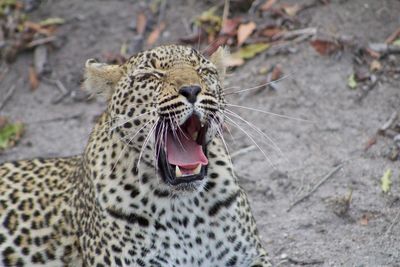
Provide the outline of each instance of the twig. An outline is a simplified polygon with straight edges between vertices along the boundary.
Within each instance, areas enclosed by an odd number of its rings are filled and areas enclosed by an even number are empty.
[[[379,74],[375,75],[370,75],[372,76],[368,79],[370,80],[368,84],[362,88],[364,89],[362,90],[360,95],[356,98],[356,101],[361,102],[369,93],[371,91],[374,89],[380,80],[381,79],[381,75],[377,75]]]
[[[393,227],[397,224],[400,217],[400,208],[396,215],[390,226],[388,228],[385,233],[385,237],[386,236],[391,232]]]
[[[222,18],[222,25],[224,25],[229,15],[230,1],[231,0],[225,0],[224,2],[224,6]]]
[[[2,81],[5,76],[6,76],[9,71],[9,67],[7,65],[4,70],[3,72],[3,69],[0,75],[0,81]]]
[[[44,81],[49,83],[55,85],[57,89],[61,92],[61,95],[58,96],[54,98],[51,102],[52,104],[56,104],[60,103],[63,99],[71,94],[71,90],[70,92],[59,79],[55,80],[44,77],[42,77]]]
[[[254,15],[256,11],[264,2],[264,0],[256,0],[252,2],[251,6],[248,11],[248,12],[250,15]]]
[[[0,109],[1,111],[3,107],[4,107],[6,103],[12,96],[15,91],[16,86],[15,84],[10,87],[10,88],[7,92],[4,98],[0,103]]]
[[[231,158],[233,158],[243,154],[245,154],[255,149],[256,147],[253,145],[246,147],[238,150],[232,153],[231,154]]]
[[[389,36],[385,41],[386,44],[391,44],[394,40],[395,42],[396,38],[400,35],[400,28],[399,28]]]
[[[66,97],[70,96],[70,92],[65,92],[67,93],[64,93],[56,97],[52,100],[51,101],[52,104],[54,105],[58,104],[63,101]]]
[[[162,25],[160,24],[164,21],[165,17],[166,8],[167,4],[167,0],[162,0],[164,1],[161,1],[159,9],[159,13],[158,18],[157,25]]]
[[[317,28],[313,27],[309,27],[311,28],[306,28],[295,30],[291,30],[293,31],[279,33],[273,36],[273,39],[276,40],[281,38],[285,40],[294,38],[300,36],[304,36],[311,37],[317,34]]]
[[[36,46],[41,45],[55,41],[58,38],[55,36],[49,36],[51,37],[47,37],[35,40],[31,42],[26,45],[26,48],[32,48]]]
[[[41,120],[29,122],[26,124],[33,124],[50,123],[55,122],[66,121],[78,119],[82,117],[82,114],[76,114],[74,115],[73,115],[65,117],[59,117],[43,120]]]
[[[317,264],[319,265],[324,263],[324,261],[322,260],[307,260],[309,261],[295,259],[288,257],[287,260],[291,263],[298,265],[317,265]]]
[[[338,171],[343,167],[343,163],[337,166],[332,170],[317,183],[310,191],[303,196],[297,200],[293,202],[287,210],[288,213],[292,208],[300,203],[309,197],[323,184],[330,178]]]
[[[398,114],[395,110],[391,115],[389,119],[380,127],[379,132],[384,132],[391,127],[391,126],[397,118]]]
[[[61,93],[65,94],[69,93],[69,89],[68,91],[60,80],[56,80],[55,83],[57,87],[61,92]]]
[[[62,80],[57,79],[55,80],[44,77],[42,77],[43,81],[51,84],[56,86],[62,94],[68,93],[69,91],[64,85],[61,81]]]
[[[395,45],[391,45],[384,43],[370,43],[367,47],[375,52],[386,54],[391,54],[400,53],[400,47]]]

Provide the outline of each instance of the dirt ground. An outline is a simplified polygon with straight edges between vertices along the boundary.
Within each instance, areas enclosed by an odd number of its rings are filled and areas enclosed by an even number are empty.
[[[273,56],[260,55],[235,70],[229,76],[225,86],[251,87],[261,83],[264,77],[258,73],[260,68],[280,63],[285,74],[292,74],[278,83],[275,91],[265,90],[257,94],[251,93],[232,95],[228,102],[312,121],[308,122],[282,118],[234,107],[230,108],[259,127],[270,136],[281,150],[281,154],[266,144],[260,143],[272,164],[256,149],[237,154],[233,159],[241,183],[248,193],[263,241],[276,266],[400,266],[400,167],[400,161],[391,161],[385,156],[392,140],[378,135],[377,142],[365,151],[366,143],[395,111],[400,112],[400,75],[386,77],[359,102],[359,90],[349,90],[346,80],[353,71],[353,57],[347,51],[338,56],[321,56],[305,41],[294,46],[293,53]],[[53,85],[42,82],[34,92],[29,89],[27,66],[32,63],[32,53],[21,54],[0,84],[0,100],[14,83],[17,89],[0,113],[12,120],[19,120],[26,124],[26,133],[17,146],[0,153],[0,162],[35,157],[69,156],[81,153],[96,116],[104,109],[105,103],[99,99],[84,101],[80,96],[79,85],[85,60],[109,52],[118,52],[122,43],[134,39],[134,33],[128,28],[141,3],[127,0],[111,1],[94,0],[86,1],[77,0],[59,1],[44,1],[41,7],[29,15],[33,21],[49,17],[62,17],[67,21],[59,30],[66,35],[61,49],[51,51],[49,58],[53,77],[62,80],[66,87],[74,92],[75,97],[68,97],[58,104],[51,104],[60,93]],[[400,26],[400,1],[353,0],[332,2],[304,11],[308,26],[355,37],[360,43],[381,42]],[[166,13],[167,26],[157,44],[176,43],[185,32],[185,21],[190,21],[198,14],[210,7],[210,2],[170,0]],[[227,136],[232,154],[254,144],[246,136],[234,128],[233,137]],[[288,211],[291,204],[339,164],[344,165],[306,199]],[[382,193],[380,178],[389,167],[393,172],[390,194]],[[348,211],[338,215],[338,205],[352,191],[352,197]]]

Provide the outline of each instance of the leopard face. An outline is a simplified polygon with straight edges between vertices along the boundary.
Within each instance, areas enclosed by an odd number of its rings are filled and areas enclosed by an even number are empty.
[[[206,58],[197,51],[191,48],[180,46],[164,46],[138,54],[122,66],[115,66],[112,73],[118,77],[113,81],[107,81],[111,90],[109,100],[108,112],[110,120],[110,131],[127,146],[132,147],[140,153],[138,166],[142,160],[151,164],[156,168],[160,178],[165,185],[181,191],[196,190],[206,183],[208,164],[207,147],[211,140],[222,132],[224,100],[221,82],[224,71],[219,66]],[[111,70],[112,66],[101,65],[101,67]],[[217,54],[210,59],[223,57]],[[89,64],[87,71],[91,68]]]

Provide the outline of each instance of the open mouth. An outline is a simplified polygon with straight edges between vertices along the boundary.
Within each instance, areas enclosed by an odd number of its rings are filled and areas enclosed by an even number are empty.
[[[181,125],[176,129],[168,129],[165,134],[163,147],[156,147],[159,152],[158,161],[158,168],[164,181],[171,185],[176,185],[184,183],[190,183],[204,178],[207,172],[208,160],[206,156],[206,141],[207,125],[202,125],[197,115],[192,115]],[[159,146],[162,144],[156,144]]]

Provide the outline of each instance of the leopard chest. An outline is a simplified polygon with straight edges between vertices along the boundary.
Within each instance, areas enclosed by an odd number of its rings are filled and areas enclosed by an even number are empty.
[[[212,209],[214,203],[202,204],[198,198],[175,201],[167,198],[155,207],[150,203],[135,212],[124,212],[120,210],[107,210],[101,222],[102,228],[97,233],[97,241],[85,237],[87,247],[92,253],[87,254],[87,259],[93,263],[98,260],[112,266],[228,266],[246,266],[249,262],[251,255],[255,253],[249,240],[244,233],[248,231],[241,221],[243,219],[238,209],[238,205],[233,201],[230,205],[217,210]]]

